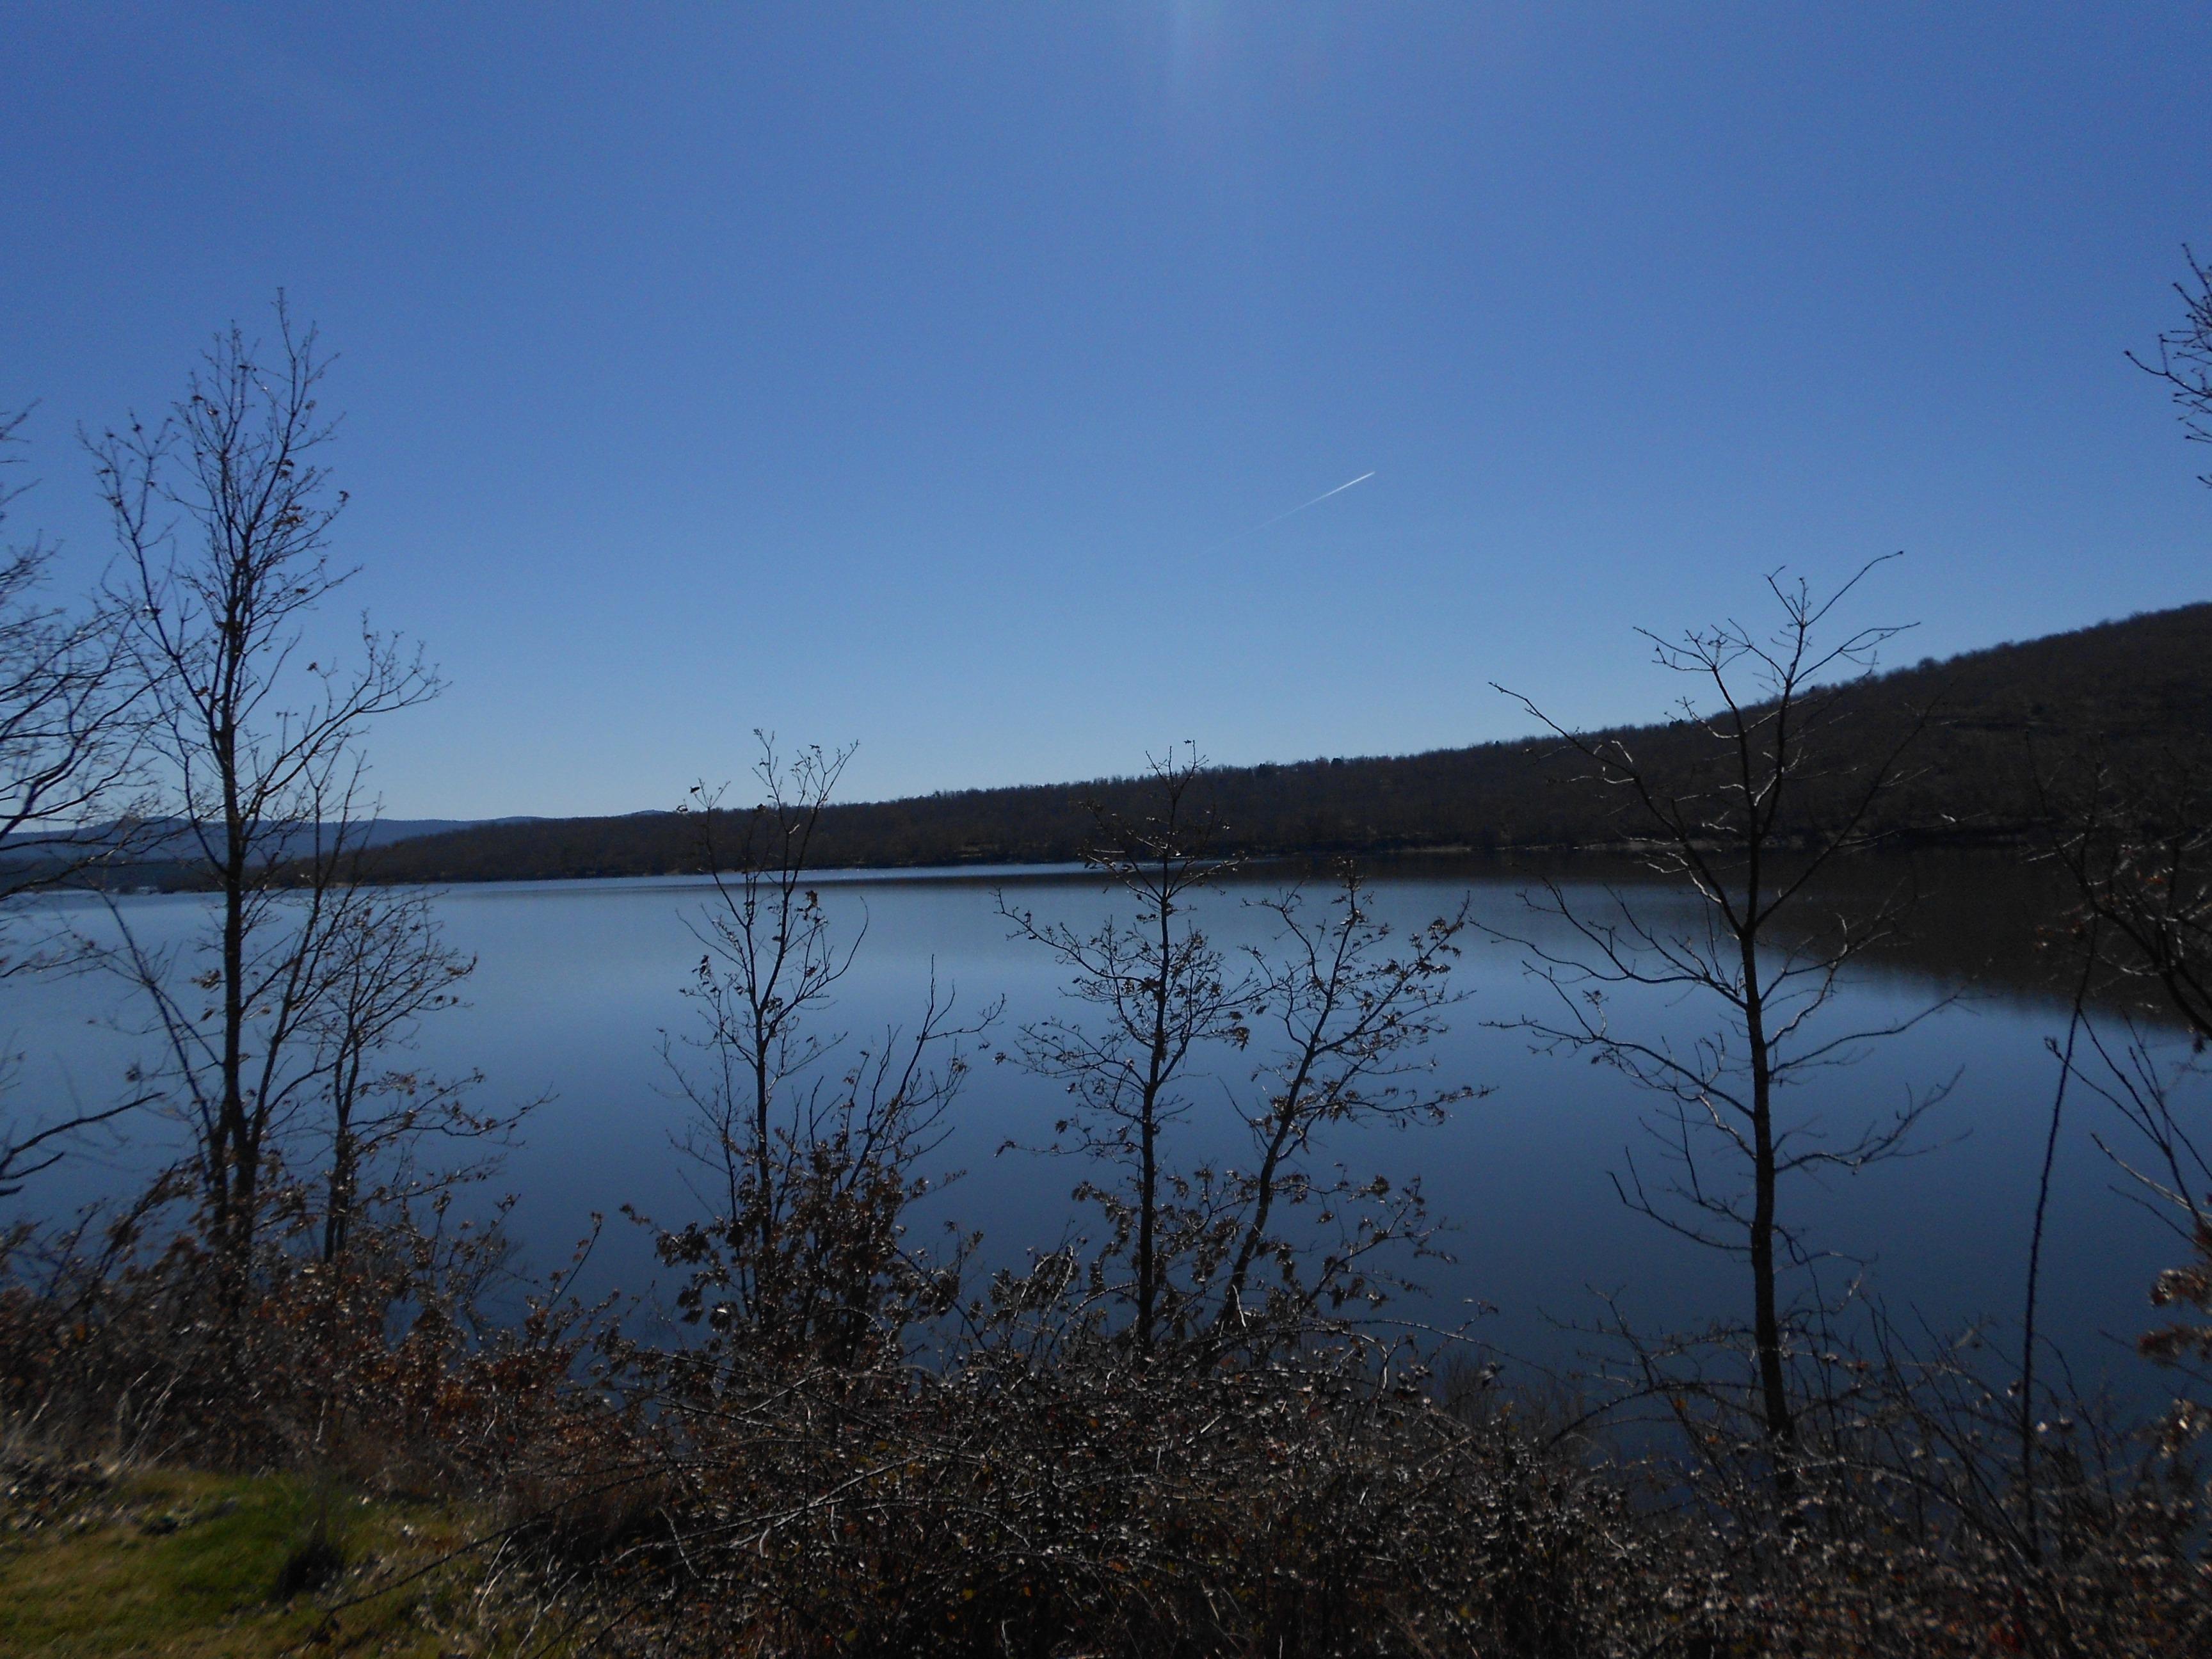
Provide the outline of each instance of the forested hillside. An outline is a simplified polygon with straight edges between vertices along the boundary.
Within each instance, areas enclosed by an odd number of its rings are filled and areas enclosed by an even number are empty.
[[[1917,840],[1994,841],[2017,832],[2027,812],[2032,771],[2093,748],[2124,762],[2157,751],[2212,747],[2212,604],[2199,604],[1890,672],[1856,689],[1828,746],[1838,792],[1847,791],[1852,763],[1887,754],[1924,710],[1928,724],[1909,747],[1908,781],[1882,801],[1880,829]],[[1209,781],[1227,847],[1255,853],[1591,847],[1620,840],[1620,799],[1585,781],[1588,768],[1547,737],[1396,757],[1335,758],[1215,770]],[[831,807],[822,825],[814,860],[824,868],[1066,860],[1079,856],[1091,822],[1090,805],[1128,805],[1137,798],[1135,780],[1122,778],[963,792]],[[483,825],[381,848],[376,868],[388,880],[438,882],[685,872],[700,866],[696,824],[674,812]],[[1670,725],[1654,725],[1613,733],[1655,762],[1686,747]]]

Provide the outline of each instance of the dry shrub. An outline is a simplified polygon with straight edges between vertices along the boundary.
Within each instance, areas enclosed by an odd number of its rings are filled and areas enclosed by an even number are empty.
[[[1660,1610],[1638,1600],[1648,1573],[1630,1565],[1645,1543],[1620,1495],[1569,1460],[1440,1409],[1424,1373],[1384,1374],[1355,1346],[1261,1366],[1185,1364],[1089,1332],[1036,1364],[1018,1346],[981,1344],[946,1368],[878,1373],[726,1368],[712,1389],[676,1389],[660,1395],[654,1428],[668,1509],[666,1534],[619,1563],[636,1576],[607,1615],[641,1650],[677,1653],[1314,1653],[1489,1650],[1561,1655],[1593,1651],[1607,1628],[1650,1628]]]
[[[1886,1338],[1867,1357],[1807,1356],[1796,1468],[1780,1483],[1746,1382],[1646,1392],[1670,1441],[1598,1440],[1482,1371],[1438,1378],[1374,1334],[1292,1310],[1223,1351],[1212,1333],[1141,1349],[1100,1263],[1061,1251],[962,1302],[950,1274],[896,1249],[900,1206],[874,1182],[836,1179],[778,1275],[781,1299],[732,1301],[749,1230],[670,1235],[670,1261],[690,1273],[676,1339],[636,1340],[548,1287],[509,1322],[484,1311],[500,1250],[491,1233],[395,1218],[362,1231],[341,1264],[323,1263],[281,1219],[246,1271],[230,1270],[152,1200],[98,1237],[15,1243],[0,1303],[0,1389],[14,1431],[63,1460],[123,1455],[234,1468],[304,1469],[370,1486],[476,1497],[495,1518],[482,1546],[531,1567],[561,1641],[635,1655],[960,1654],[1680,1656],[1947,1656],[2212,1652],[2194,1420],[2176,1415],[2160,1439],[2121,1435],[2082,1403],[2053,1400],[2027,1489],[2016,1476],[2015,1405],[1951,1350],[1923,1361]],[[832,1265],[819,1303],[802,1280],[809,1261]]]
[[[1387,1655],[2072,1655],[2212,1652],[2193,1423],[2176,1417],[2161,1442],[2121,1437],[2078,1404],[2051,1413],[2031,1507],[2011,1480],[2011,1402],[1953,1358],[1923,1364],[1894,1350],[1808,1371],[1803,1451],[1782,1498],[1753,1411],[1715,1387],[1668,1402],[1677,1453],[1635,1456],[1574,1431],[1485,1372],[1437,1378],[1354,1328],[1283,1325],[1227,1355],[1200,1342],[1138,1349],[1086,1263],[1060,1253],[951,1310],[926,1364],[912,1352],[913,1299],[886,1292],[874,1341],[836,1322],[835,1358],[759,1334],[703,1296],[691,1340],[637,1341],[546,1297],[504,1326],[477,1306],[490,1246],[461,1230],[373,1229],[341,1269],[271,1245],[243,1282],[222,1272],[188,1226],[156,1249],[144,1213],[88,1251],[16,1254],[0,1307],[0,1381],[12,1425],[67,1458],[125,1453],[237,1467],[310,1468],[370,1485],[479,1495],[500,1521],[482,1542],[532,1564],[580,1648],[641,1654]]]
[[[574,1472],[588,1506],[617,1486],[637,1500],[588,1571],[595,1619],[577,1634],[632,1654],[1407,1654],[1722,1656],[2184,1653],[2212,1650],[2196,1470],[2181,1433],[2153,1442],[2116,1434],[2079,1405],[2046,1427],[2032,1510],[2010,1481],[2009,1401],[1952,1358],[1923,1364],[1892,1347],[1865,1361],[1835,1354],[1814,1365],[1802,1456],[1781,1497],[1754,1409],[1715,1389],[1674,1403],[1674,1455],[1604,1446],[1482,1374],[1462,1370],[1449,1386],[1353,1330],[1306,1328],[1224,1358],[1199,1343],[1142,1350],[1107,1317],[1085,1264],[1062,1254],[961,1310],[959,1334],[924,1365],[878,1344],[869,1364],[819,1364],[729,1323],[684,1348],[615,1343],[608,1380],[628,1402],[622,1455]]]
[[[568,1416],[597,1405],[568,1384],[582,1346],[583,1310],[550,1299],[532,1304],[511,1323],[487,1317],[482,1304],[504,1252],[496,1228],[452,1222],[440,1204],[423,1226],[402,1212],[363,1226],[343,1257],[325,1262],[310,1248],[313,1216],[295,1191],[277,1203],[250,1260],[240,1263],[212,1249],[195,1215],[179,1216],[173,1193],[159,1187],[123,1215],[46,1238],[19,1233],[0,1266],[0,1404],[13,1434],[59,1453],[238,1470],[317,1468],[384,1489],[441,1492],[503,1482]]]

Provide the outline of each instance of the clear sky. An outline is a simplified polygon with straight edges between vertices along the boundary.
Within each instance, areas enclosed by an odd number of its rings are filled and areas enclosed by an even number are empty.
[[[1942,653],[2212,596],[2212,496],[2158,389],[2123,360],[2178,320],[2183,243],[2212,252],[2212,8],[2197,5],[775,5],[17,4],[0,16],[9,136],[0,173],[0,406],[31,402],[39,487],[15,521],[63,535],[81,573],[103,549],[75,429],[161,404],[210,330],[258,318],[280,285],[339,352],[341,544],[375,621],[424,639],[452,689],[375,735],[376,776],[396,816],[629,811],[743,769],[750,728],[860,745],[851,796],[1121,772],[1185,737],[1224,762],[1412,750],[1511,734],[1526,724],[1486,684],[1499,679],[1580,722],[1649,716],[1664,696],[1631,634],[1749,610],[1759,573],[1781,563],[1826,578],[1902,548],[1863,616],[1921,623],[1905,654]],[[1253,527],[1366,471],[1364,483],[1261,530]]]

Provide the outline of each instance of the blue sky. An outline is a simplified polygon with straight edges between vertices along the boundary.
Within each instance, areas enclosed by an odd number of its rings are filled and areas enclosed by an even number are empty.
[[[375,775],[395,815],[609,812],[674,804],[691,781],[742,771],[752,727],[860,747],[853,796],[1121,772],[1182,738],[1226,762],[1410,750],[1511,734],[1526,723],[1487,682],[1523,689],[1571,721],[1643,718],[1667,696],[1632,635],[1752,610],[1759,574],[1783,563],[1826,579],[1901,548],[1860,616],[1920,623],[1904,655],[1948,653],[2212,596],[2212,497],[2158,390],[2122,358],[2177,321],[2182,243],[2212,252],[2212,10],[2203,7],[1868,6],[114,6],[13,4],[0,37],[10,139],[0,179],[0,407],[32,402],[37,489],[15,521],[61,535],[81,576],[104,547],[74,430],[173,397],[198,343],[283,287],[334,346],[354,602],[428,645],[451,690],[374,735]],[[1261,531],[1251,527],[1370,469],[1366,483]]]

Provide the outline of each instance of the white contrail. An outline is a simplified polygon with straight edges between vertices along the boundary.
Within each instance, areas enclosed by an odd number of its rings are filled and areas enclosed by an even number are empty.
[[[1206,550],[1207,555],[1245,537],[1255,534],[1315,506],[1376,476],[1376,471],[1372,470],[1261,523],[1241,531]]]

